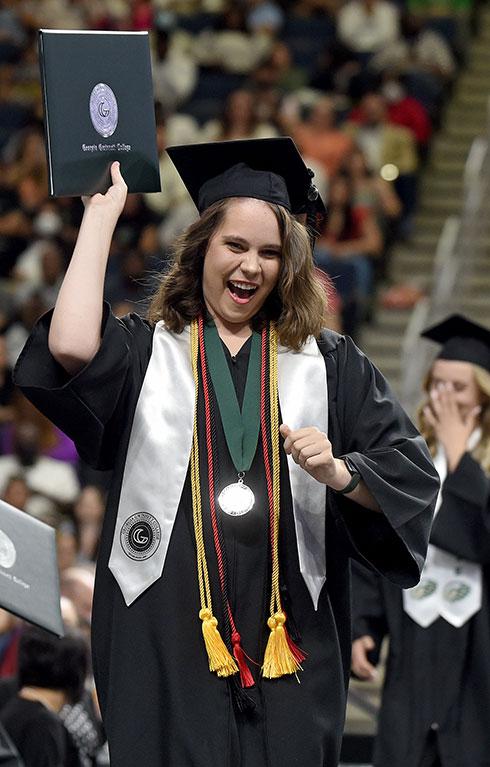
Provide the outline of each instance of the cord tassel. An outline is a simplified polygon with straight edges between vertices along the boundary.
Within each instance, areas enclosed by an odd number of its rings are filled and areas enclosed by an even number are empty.
[[[233,650],[233,655],[237,663],[240,674],[241,684],[243,688],[248,688],[254,686],[255,682],[247,663],[245,653],[241,645],[241,639],[240,634],[236,631],[234,631],[231,638]]]
[[[283,612],[277,612],[268,619],[268,625],[271,631],[265,652],[262,670],[264,678],[277,678],[284,675],[293,674],[302,669],[299,661],[291,649],[288,640],[287,633],[284,626],[286,618]]]
[[[217,628],[218,622],[207,607],[200,610],[199,616],[202,621],[202,629],[206,650],[208,655],[210,671],[216,672],[218,676],[223,677],[230,676],[238,672],[238,667],[228,650]]]
[[[298,664],[301,664],[307,657],[307,655],[302,649],[298,647],[292,639],[285,625],[284,626],[284,630],[286,635],[286,639],[290,650]]]
[[[231,687],[232,698],[237,709],[240,713],[252,713],[256,708],[256,703],[241,685],[237,675],[233,675],[229,680]]]

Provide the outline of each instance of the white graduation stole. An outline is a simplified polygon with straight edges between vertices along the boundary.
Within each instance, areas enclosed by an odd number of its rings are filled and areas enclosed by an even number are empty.
[[[403,603],[405,612],[417,623],[424,628],[428,627],[440,616],[456,628],[463,626],[470,618],[480,610],[482,598],[482,574],[480,565],[457,557],[429,543],[426,562],[418,585],[403,592]],[[442,502],[443,484],[447,474],[447,462],[443,448],[440,444],[433,462],[440,476],[441,486],[435,508],[435,516],[438,512]],[[473,450],[481,438],[481,429],[476,429],[471,435],[467,444],[467,451]]]
[[[154,330],[152,352],[137,403],[129,442],[109,563],[109,567],[118,583],[128,606],[162,575],[170,538],[187,472],[192,442],[195,392],[190,359],[190,336],[188,326],[180,335],[170,331],[159,321]],[[293,430],[307,426],[314,426],[328,434],[328,403],[326,369],[324,359],[314,338],[310,337],[298,353],[280,346],[278,350],[278,390],[283,421]],[[316,610],[321,589],[326,579],[325,528],[326,486],[314,479],[288,456],[289,469],[300,569]]]

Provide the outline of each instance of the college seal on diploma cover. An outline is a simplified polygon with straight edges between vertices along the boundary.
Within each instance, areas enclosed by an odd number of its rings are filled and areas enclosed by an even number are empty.
[[[118,122],[118,107],[115,95],[111,88],[106,83],[98,83],[93,89],[90,96],[89,105],[91,121],[96,131],[102,136],[106,138],[112,135],[116,129]]]
[[[10,568],[15,564],[16,558],[16,550],[14,545],[10,538],[0,529],[0,566],[6,568]]]

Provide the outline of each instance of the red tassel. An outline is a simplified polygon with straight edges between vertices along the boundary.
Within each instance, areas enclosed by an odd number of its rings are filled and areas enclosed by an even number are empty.
[[[246,688],[254,686],[255,682],[247,663],[245,654],[243,649],[241,646],[241,638],[238,632],[234,631],[231,638],[233,649],[233,654],[239,669],[242,687]]]
[[[289,634],[285,626],[284,625],[284,630],[286,635],[286,639],[290,650],[298,664],[300,664],[306,659],[307,655],[294,643]]]

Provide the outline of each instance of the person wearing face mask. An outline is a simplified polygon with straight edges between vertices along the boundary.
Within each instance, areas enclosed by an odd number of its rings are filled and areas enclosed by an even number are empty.
[[[442,485],[436,507],[427,560],[418,586],[402,591],[355,564],[353,583],[353,613],[354,635],[352,669],[358,678],[373,679],[382,638],[389,635],[389,651],[374,759],[374,767],[484,767],[490,752],[490,737],[486,704],[490,699],[490,605],[489,601],[490,553],[490,331],[460,315],[454,315],[424,332],[422,336],[443,345],[425,380],[426,399],[419,411],[420,429],[430,448]]]
[[[75,440],[80,455],[94,467],[114,469],[99,547],[92,625],[94,671],[113,767],[230,767],[337,767],[344,717],[350,646],[349,557],[359,557],[406,587],[416,583],[423,559],[438,482],[425,444],[396,401],[387,383],[349,338],[322,328],[326,293],[316,276],[309,231],[299,219],[320,213],[323,206],[306,167],[291,138],[221,142],[171,147],[167,149],[201,215],[176,242],[173,265],[161,280],[145,320],[134,313],[117,319],[102,301],[104,277],[112,235],[126,198],[126,186],[117,163],[111,165],[112,184],[107,193],[87,199],[78,241],[54,310],[39,321],[18,362],[14,379],[33,403]]]

